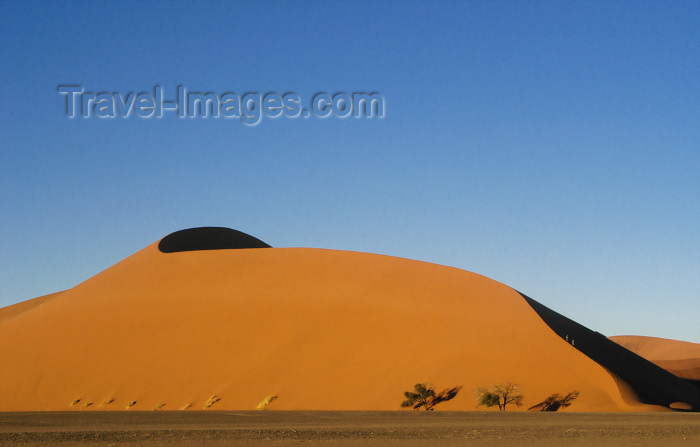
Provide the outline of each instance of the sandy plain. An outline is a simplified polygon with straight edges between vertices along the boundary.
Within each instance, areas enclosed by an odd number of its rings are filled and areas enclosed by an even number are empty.
[[[68,447],[79,445],[110,446],[196,446],[200,445],[223,446],[371,446],[561,446],[695,446],[700,444],[700,413],[599,413],[447,412],[401,411],[389,412],[309,411],[228,411],[159,412],[30,412],[0,413],[0,446],[57,445]]]

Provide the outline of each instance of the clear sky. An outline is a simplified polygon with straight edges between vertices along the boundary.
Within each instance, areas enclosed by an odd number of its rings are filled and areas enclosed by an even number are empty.
[[[5,2],[0,3],[0,95],[0,306],[72,287],[173,231],[196,226],[226,226],[245,231],[275,246],[304,246],[373,252],[450,265],[492,277],[604,335],[629,334],[658,336],[700,342],[700,8],[700,1],[359,2]],[[264,119],[256,127],[225,119],[178,119],[174,114],[160,119],[68,119],[57,85],[78,84],[90,91],[127,92],[149,91],[159,83],[172,98],[179,84],[193,90],[218,92],[294,92],[307,99],[317,92],[377,91],[386,98],[384,119]]]

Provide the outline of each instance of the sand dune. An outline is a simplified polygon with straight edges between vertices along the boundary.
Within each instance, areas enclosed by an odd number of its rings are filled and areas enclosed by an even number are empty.
[[[700,358],[688,358],[690,359],[667,360],[653,360],[654,363],[679,377],[690,380],[700,381]]]
[[[0,381],[3,385],[0,411],[49,410],[172,410],[233,409],[253,409],[268,396],[278,396],[269,409],[366,410],[398,410],[403,392],[422,380],[433,382],[437,388],[460,385],[465,388],[455,399],[440,406],[444,410],[474,410],[473,388],[505,381],[517,382],[525,393],[524,409],[555,392],[582,391],[570,411],[642,411],[662,408],[642,404],[624,390],[606,370],[553,333],[516,291],[491,279],[459,269],[381,255],[307,248],[255,248],[162,253],[155,243],[73,288],[0,310]]]
[[[610,339],[672,373],[679,377],[691,380],[700,381],[700,344],[662,338],[642,336],[611,336]]]
[[[675,360],[687,358],[700,358],[700,344],[663,338],[643,336],[611,336],[610,339],[643,357],[648,359],[665,360]]]

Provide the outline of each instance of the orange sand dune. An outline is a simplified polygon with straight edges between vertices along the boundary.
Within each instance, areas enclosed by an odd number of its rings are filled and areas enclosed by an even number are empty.
[[[305,248],[234,249],[162,253],[155,243],[74,288],[0,310],[0,410],[123,410],[135,400],[131,410],[202,410],[208,400],[218,400],[211,409],[252,409],[267,396],[278,395],[270,409],[398,410],[403,392],[419,381],[432,381],[437,388],[460,385],[465,387],[455,399],[440,406],[444,410],[474,410],[474,387],[506,381],[517,382],[525,392],[524,409],[555,392],[582,391],[571,411],[638,411],[662,409],[642,404],[619,387],[607,371],[553,333],[517,292],[499,282],[459,269],[380,255]]]
[[[611,336],[609,339],[632,351],[681,378],[700,381],[700,344],[662,338],[642,336]]]
[[[690,359],[666,360],[654,360],[653,363],[654,363],[679,377],[691,380],[700,381],[700,358],[688,358]]]

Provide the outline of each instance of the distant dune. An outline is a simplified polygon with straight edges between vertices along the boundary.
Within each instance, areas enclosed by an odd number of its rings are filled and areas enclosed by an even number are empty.
[[[672,373],[679,377],[690,380],[700,381],[700,344],[662,338],[642,336],[611,336],[610,339]]]
[[[51,410],[158,410],[252,409],[269,396],[277,396],[269,409],[368,410],[398,410],[404,392],[420,381],[434,382],[436,388],[463,385],[463,392],[438,408],[446,410],[475,410],[474,387],[508,381],[518,383],[525,393],[524,409],[556,392],[582,391],[570,409],[574,411],[658,411],[664,407],[642,404],[625,383],[552,331],[518,292],[486,277],[454,268],[382,255],[307,248],[269,248],[211,249],[216,243],[187,241],[185,252],[178,249],[179,239],[160,240],[167,254],[155,243],[71,289],[0,309],[0,411]],[[265,244],[253,238],[246,243]]]

